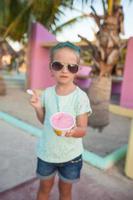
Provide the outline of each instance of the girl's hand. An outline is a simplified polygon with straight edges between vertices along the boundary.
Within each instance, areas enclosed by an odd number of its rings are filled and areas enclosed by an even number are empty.
[[[33,90],[33,92],[32,96],[30,100],[30,104],[36,109],[42,108],[41,101],[39,96],[35,90]]]
[[[76,126],[69,131],[67,132],[65,136],[68,137],[73,137],[77,138],[84,137],[87,132],[88,117],[88,113],[83,113],[85,114],[79,115],[76,119]]]
[[[65,136],[68,137],[73,137],[75,134],[75,128],[77,127],[75,127],[70,130],[66,132]]]

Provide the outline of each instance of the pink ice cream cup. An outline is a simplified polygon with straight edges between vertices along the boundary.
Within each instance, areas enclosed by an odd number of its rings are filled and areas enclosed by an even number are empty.
[[[54,114],[53,114],[50,119],[50,121],[51,125],[54,130],[56,134],[56,135],[61,136],[65,136],[66,132],[73,128],[75,125],[75,119],[71,114],[64,112],[58,112]]]

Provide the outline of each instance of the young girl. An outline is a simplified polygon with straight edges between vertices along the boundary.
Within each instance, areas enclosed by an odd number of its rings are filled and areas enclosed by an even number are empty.
[[[58,172],[59,177],[59,181],[58,185],[59,189],[60,200],[72,200],[72,184],[77,181],[80,177],[80,173],[82,166],[82,152],[83,154],[82,137],[86,135],[88,119],[88,115],[91,111],[89,100],[87,94],[74,84],[74,79],[79,68],[80,58],[80,48],[69,42],[62,42],[64,43],[59,43],[51,49],[51,53],[50,70],[56,81],[56,85],[45,89],[40,100],[38,96],[35,91],[31,99],[31,104],[35,109],[37,117],[40,122],[44,124],[43,132],[38,144],[37,151],[37,171],[36,169],[37,176],[40,180],[40,185],[37,197],[37,200],[48,200],[50,192],[54,183],[56,172]],[[52,128],[50,124],[50,117],[57,112],[65,112],[69,113],[75,117],[76,121],[76,126],[66,133],[65,136],[57,136]]]

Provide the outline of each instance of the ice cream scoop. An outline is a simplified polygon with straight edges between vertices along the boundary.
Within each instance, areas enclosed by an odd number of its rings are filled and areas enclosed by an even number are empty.
[[[64,112],[58,112],[54,114],[53,114],[50,119],[51,126],[52,126],[55,132],[58,136],[64,136],[66,132],[72,129],[75,125],[75,119],[71,114]]]

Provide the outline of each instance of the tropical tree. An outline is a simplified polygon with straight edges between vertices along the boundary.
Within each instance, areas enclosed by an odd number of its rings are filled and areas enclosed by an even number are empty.
[[[98,31],[95,35],[96,39],[95,44],[94,44],[81,36],[79,36],[82,40],[86,41],[88,45],[88,49],[92,56],[93,63],[95,67],[95,71],[94,75],[92,79],[92,83],[88,91],[88,94],[90,98],[92,107],[93,109],[93,113],[91,117],[90,118],[90,122],[89,122],[93,127],[97,127],[101,129],[109,123],[109,106],[111,91],[111,82],[112,84],[111,75],[113,70],[117,65],[119,61],[122,50],[124,47],[121,41],[120,37],[120,33],[124,33],[123,21],[124,23],[124,18],[123,9],[120,3],[120,0],[110,0],[106,1],[102,1],[104,14],[101,16],[97,14],[92,4],[91,8],[92,6],[92,12],[90,15],[95,21],[98,27]]]
[[[92,4],[92,12],[90,15],[95,21],[98,27],[98,32],[95,33],[96,40],[95,44],[87,40],[80,35],[81,39],[87,42],[89,51],[92,55],[92,59],[95,67],[95,71],[90,88],[88,90],[88,94],[90,98],[92,107],[93,109],[93,113],[90,118],[89,122],[92,127],[97,127],[101,130],[105,126],[109,124],[109,105],[110,101],[112,80],[111,77],[112,72],[117,65],[120,59],[123,48],[127,45],[121,41],[120,36],[121,33],[124,33],[124,28],[123,24],[124,20],[124,15],[120,0],[110,0],[104,1],[102,0],[103,9],[104,13],[102,16],[98,15]]]

